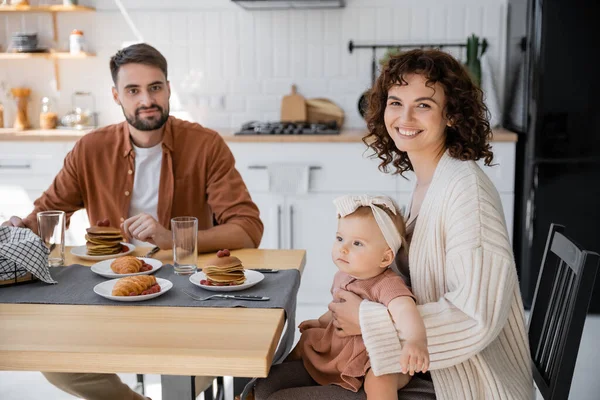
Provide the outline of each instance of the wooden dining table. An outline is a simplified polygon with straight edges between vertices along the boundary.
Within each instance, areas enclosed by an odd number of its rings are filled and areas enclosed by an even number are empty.
[[[284,326],[286,316],[283,309],[186,307],[145,307],[90,305],[20,304],[0,304],[0,370],[17,371],[89,372],[100,373],[139,373],[186,376],[267,377]],[[231,253],[241,259],[245,268],[297,269],[302,273],[306,260],[306,250],[275,250],[241,249]],[[94,262],[80,259],[72,255],[67,247],[65,254],[65,265],[77,264],[91,266]],[[172,251],[160,251],[152,257],[167,263],[172,263]],[[144,256],[151,248],[136,248],[132,255]],[[198,265],[203,265],[204,261],[213,254],[199,255]]]

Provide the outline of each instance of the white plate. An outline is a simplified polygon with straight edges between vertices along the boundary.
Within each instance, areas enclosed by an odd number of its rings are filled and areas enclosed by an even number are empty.
[[[264,275],[259,272],[251,270],[244,270],[245,274],[246,280],[243,284],[234,286],[214,286],[204,285],[200,284],[200,281],[206,279],[206,275],[200,271],[190,276],[190,282],[204,289],[217,292],[225,292],[238,291],[246,289],[251,287],[257,284],[264,279]]]
[[[161,288],[161,292],[146,295],[130,296],[112,296],[112,290],[118,280],[119,279],[114,279],[103,282],[95,286],[93,290],[97,294],[108,299],[125,302],[133,302],[146,300],[154,298],[159,296],[165,293],[173,287],[172,282],[168,280],[160,278],[156,278],[157,282]]]
[[[93,261],[98,261],[110,259],[129,254],[135,250],[135,246],[133,244],[127,243],[122,242],[122,244],[128,247],[128,251],[116,254],[92,256],[87,254],[87,249],[86,245],[79,246],[71,248],[71,254],[83,259]]]
[[[152,266],[152,269],[147,271],[135,273],[119,274],[114,272],[110,267],[112,263],[116,258],[111,259],[102,261],[95,264],[91,266],[91,271],[104,277],[109,278],[119,278],[127,276],[146,275],[151,274],[157,271],[163,265],[161,261],[155,259],[140,257],[136,257],[139,259]]]

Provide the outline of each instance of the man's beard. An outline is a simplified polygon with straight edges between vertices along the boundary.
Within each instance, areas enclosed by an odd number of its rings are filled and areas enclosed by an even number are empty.
[[[123,107],[122,108],[123,113],[128,123],[138,130],[143,131],[151,131],[159,129],[165,124],[168,119],[169,115],[169,110],[168,105],[166,111],[161,107],[153,103],[150,107],[140,107],[135,110],[135,116],[128,116]],[[157,109],[161,115],[158,119],[153,118],[151,119],[143,119],[139,118],[139,112],[150,109]]]

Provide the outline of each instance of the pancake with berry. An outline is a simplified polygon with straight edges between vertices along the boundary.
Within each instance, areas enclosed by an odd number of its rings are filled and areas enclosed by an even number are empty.
[[[246,279],[244,273],[244,268],[240,259],[234,256],[231,256],[229,250],[226,249],[217,251],[217,256],[210,259],[206,262],[203,268],[203,271],[207,278],[205,282],[200,283],[211,286],[231,286],[240,285],[244,283]]]

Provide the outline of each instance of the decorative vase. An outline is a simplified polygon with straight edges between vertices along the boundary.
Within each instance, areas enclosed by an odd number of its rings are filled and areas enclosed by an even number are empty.
[[[12,88],[11,91],[12,96],[16,99],[17,105],[17,113],[16,118],[14,124],[14,129],[19,130],[24,130],[30,127],[27,110],[29,97],[31,93],[31,89],[27,88]]]

